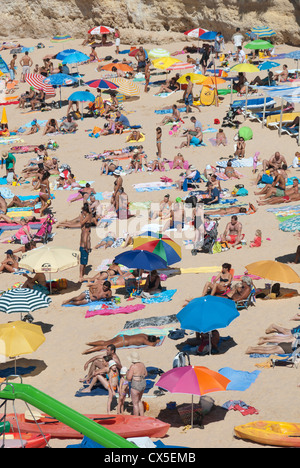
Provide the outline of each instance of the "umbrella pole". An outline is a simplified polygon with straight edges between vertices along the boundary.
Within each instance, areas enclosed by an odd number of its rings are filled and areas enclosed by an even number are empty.
[[[218,92],[217,88],[216,75],[215,60],[214,58],[213,62],[214,66],[214,70],[215,86],[215,104],[217,108],[219,104],[218,101]]]
[[[231,97],[230,104],[232,104],[233,100],[233,79],[231,79]]]
[[[211,336],[212,332],[210,330],[209,335],[209,355],[211,355],[212,346],[211,345]]]
[[[194,409],[193,398],[193,394],[192,397],[192,404],[191,419],[191,428],[193,428],[194,414]]]
[[[280,123],[278,133],[279,131],[279,135],[280,137],[282,132],[282,128],[283,112],[283,97],[281,100],[281,108],[280,119]]]
[[[244,120],[248,119],[247,118],[247,112],[248,96],[248,82],[246,85],[246,96],[245,107],[245,111]]]
[[[266,96],[265,94],[264,103],[263,115],[262,128],[264,128],[265,117],[266,111]]]

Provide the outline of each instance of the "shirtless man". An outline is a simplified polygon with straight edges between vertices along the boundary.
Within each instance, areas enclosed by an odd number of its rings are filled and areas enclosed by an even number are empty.
[[[180,121],[180,112],[177,106],[177,105],[174,104],[172,107],[172,115],[168,116],[165,116],[161,122],[157,125],[163,125],[169,122],[176,122]]]
[[[76,306],[88,304],[95,301],[104,300],[110,300],[112,296],[111,285],[110,281],[106,281],[101,285],[100,283],[91,287],[79,295],[64,302],[62,305],[72,305]]]
[[[150,60],[147,60],[146,62],[145,73],[144,71],[145,77],[145,83],[144,92],[147,93],[148,93],[149,89],[150,75],[151,77],[150,71],[150,67],[151,63]]]
[[[12,59],[9,65],[10,80],[8,81],[14,81],[16,73],[16,64],[17,54],[14,54]]]
[[[71,202],[72,202],[83,199],[83,202],[86,202],[92,194],[96,194],[95,190],[91,187],[89,183],[87,183],[85,187],[79,190],[77,197],[71,200]]]
[[[138,63],[137,68],[137,72],[142,71],[146,66],[146,54],[144,49],[142,46],[138,48],[140,49],[139,50],[138,52],[135,56],[135,60],[136,59]]]
[[[8,208],[7,204],[5,200],[0,193],[0,214],[5,215],[7,212],[7,208]]]
[[[232,243],[232,247],[234,247],[239,244],[241,243],[242,237],[242,225],[238,220],[237,215],[232,215],[231,220],[227,225],[224,232],[221,237],[221,241],[225,243],[227,241]]]
[[[23,273],[23,276],[27,278],[27,280],[23,283],[22,288],[26,288],[33,289],[35,284],[37,284],[47,288],[47,284],[46,277],[44,273],[37,273],[31,278],[27,273]]]
[[[285,196],[286,185],[286,181],[285,177],[281,174],[280,174],[278,170],[274,170],[274,180],[272,184],[266,184],[266,185],[263,189],[258,192],[254,192],[255,195],[260,195],[262,201],[268,199],[273,196],[277,197],[281,197]]]
[[[281,152],[277,152],[268,160],[264,160],[263,163],[263,171],[264,173],[267,169],[272,168],[279,169],[284,164],[288,165],[284,156],[279,153]]]
[[[279,82],[283,82],[287,81],[289,73],[287,64],[283,65],[283,69],[282,72],[275,74],[273,78],[274,80]]]
[[[20,63],[22,67],[21,80],[19,81],[24,82],[25,82],[25,76],[26,74],[30,74],[30,68],[33,64],[33,62],[29,55],[28,51],[26,51],[24,56],[21,58]]]
[[[252,289],[252,281],[250,277],[245,276],[241,278],[241,283],[236,284],[226,296],[230,299],[234,301],[238,301],[247,299]]]
[[[286,203],[293,201],[300,201],[299,183],[298,179],[294,179],[292,187],[286,189],[285,191],[285,195],[281,197],[274,197],[269,199],[257,201],[259,205],[275,204],[279,204]]]
[[[186,78],[187,83],[187,87],[183,95],[183,99],[186,106],[186,113],[190,113],[191,111],[191,107],[195,107],[200,113],[201,111],[201,110],[199,106],[195,106],[193,103],[194,99],[193,94],[193,84],[189,75]]]

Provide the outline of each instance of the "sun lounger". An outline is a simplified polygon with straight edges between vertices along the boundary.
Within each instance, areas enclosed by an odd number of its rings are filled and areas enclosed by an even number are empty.
[[[264,107],[265,99],[263,98],[257,98],[253,99],[249,98],[247,101],[247,109],[252,109],[250,110],[257,109],[263,109]],[[232,109],[240,108],[245,109],[246,105],[246,99],[243,99],[239,100],[235,100],[231,105]],[[266,108],[271,109],[269,108],[274,108],[275,102],[272,97],[267,97],[266,100]]]
[[[266,120],[267,117],[274,115],[279,115],[281,111],[278,109],[279,110],[266,111],[265,116],[265,120],[264,120],[264,113],[262,112],[253,112],[251,111],[247,112],[249,120],[258,121],[261,123]]]
[[[283,126],[282,129],[282,133],[286,133],[291,136],[296,136],[296,138],[299,134],[299,127],[295,127],[293,128],[285,126]]]
[[[278,128],[279,128],[281,117],[280,119],[280,114],[275,114],[277,115],[271,115],[267,117],[266,122],[267,127]],[[282,116],[282,123],[289,123],[293,122],[296,117],[300,115],[300,113],[298,112],[294,112],[290,113],[283,113]]]

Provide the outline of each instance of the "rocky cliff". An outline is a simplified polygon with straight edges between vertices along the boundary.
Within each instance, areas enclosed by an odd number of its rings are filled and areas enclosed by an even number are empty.
[[[300,45],[300,0],[50,0],[6,0],[1,3],[1,29],[0,34],[4,37],[30,37],[40,39],[58,34],[70,33],[75,37],[82,37],[88,28],[100,24],[115,26],[119,26],[124,42],[154,42],[158,43],[183,39],[181,32],[199,26],[209,29],[222,31],[225,37],[230,38],[237,25],[244,31],[253,26],[270,26],[278,33],[277,37],[279,41],[294,45]]]

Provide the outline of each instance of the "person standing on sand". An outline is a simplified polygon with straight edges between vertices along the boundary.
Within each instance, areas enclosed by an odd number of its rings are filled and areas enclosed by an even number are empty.
[[[119,52],[120,40],[120,32],[118,28],[116,26],[114,34],[116,50],[115,51],[116,54],[119,54],[120,50]]]
[[[146,61],[145,74],[145,85],[144,92],[147,93],[148,93],[149,89],[150,75],[150,64],[151,64],[150,60],[148,60]]]
[[[33,64],[33,62],[29,55],[28,51],[26,51],[24,56],[21,58],[20,63],[22,67],[21,80],[19,81],[24,82],[25,82],[25,78],[26,74],[30,74],[30,68]]]
[[[9,65],[10,81],[14,81],[16,73],[16,64],[17,54],[14,54],[12,59]]]
[[[187,83],[187,87],[183,95],[183,99],[186,106],[186,113],[190,113],[191,111],[191,107],[193,107],[197,108],[198,111],[201,112],[200,108],[194,105],[193,103],[194,99],[193,94],[193,84],[191,80],[191,77],[188,75],[186,78]]]

